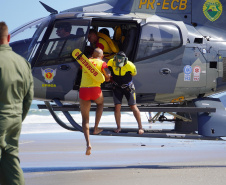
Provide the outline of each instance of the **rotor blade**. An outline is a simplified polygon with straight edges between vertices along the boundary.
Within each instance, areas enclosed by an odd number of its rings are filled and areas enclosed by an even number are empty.
[[[52,14],[58,14],[58,11],[52,8],[40,1],[39,1],[43,6],[46,10]]]

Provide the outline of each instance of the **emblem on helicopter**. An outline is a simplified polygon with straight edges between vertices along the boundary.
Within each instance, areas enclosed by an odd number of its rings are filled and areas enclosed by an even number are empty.
[[[194,76],[193,77],[193,81],[199,81],[200,79],[201,67],[199,66],[195,66],[193,69]]]
[[[52,82],[54,77],[56,74],[56,69],[54,70],[50,68],[46,68],[48,69],[43,69],[45,70],[41,69],[43,77],[44,77],[46,82],[49,83],[51,83]]]
[[[221,15],[222,13],[223,7],[220,1],[218,0],[208,0],[204,3],[203,8],[203,12],[207,19],[208,19],[213,22],[217,20]]]
[[[191,79],[192,67],[190,65],[186,65],[184,68],[184,81],[190,81]]]

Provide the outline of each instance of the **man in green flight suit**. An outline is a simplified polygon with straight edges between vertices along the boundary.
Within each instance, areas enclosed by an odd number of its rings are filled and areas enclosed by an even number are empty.
[[[8,33],[8,28],[5,22],[0,22],[0,185],[24,185],[24,179],[23,172],[20,166],[20,162],[18,156],[19,151],[18,147],[19,143],[19,138],[21,130],[22,122],[25,118],[29,110],[32,101],[33,95],[33,77],[32,77],[30,64],[23,58],[15,53],[9,45],[10,36]]]

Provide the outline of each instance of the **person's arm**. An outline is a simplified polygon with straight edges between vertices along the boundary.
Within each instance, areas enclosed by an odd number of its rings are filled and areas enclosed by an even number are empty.
[[[137,74],[136,66],[131,62],[129,63],[130,67],[131,75],[134,76]]]
[[[111,73],[109,69],[107,68],[105,68],[102,70],[105,77],[105,81],[108,82],[110,81]]]
[[[102,67],[102,73],[103,73],[105,77],[105,81],[108,82],[110,81],[111,73],[109,69],[108,70],[108,66],[106,62],[103,62]]]
[[[24,120],[28,112],[33,99],[34,94],[33,79],[31,72],[30,74],[30,84],[29,84],[30,86],[27,93],[24,98],[23,103],[23,110],[22,117],[22,121]]]
[[[136,67],[131,74],[133,76],[137,75]]]

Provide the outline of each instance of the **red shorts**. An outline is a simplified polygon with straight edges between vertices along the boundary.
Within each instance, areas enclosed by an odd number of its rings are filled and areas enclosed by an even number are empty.
[[[79,97],[80,99],[88,101],[89,100],[95,100],[100,97],[102,92],[100,87],[81,87],[79,91]]]

